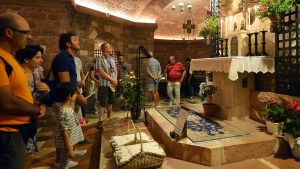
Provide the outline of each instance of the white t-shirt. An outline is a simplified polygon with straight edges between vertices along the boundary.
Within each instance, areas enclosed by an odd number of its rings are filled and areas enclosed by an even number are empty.
[[[82,64],[80,58],[76,57],[74,57],[76,69],[77,79],[77,81],[81,81],[80,71],[82,68]]]
[[[76,67],[77,81],[81,81],[80,71],[82,68],[82,63],[80,59],[80,58],[74,56],[75,64]],[[80,88],[80,92],[82,93],[82,88]]]

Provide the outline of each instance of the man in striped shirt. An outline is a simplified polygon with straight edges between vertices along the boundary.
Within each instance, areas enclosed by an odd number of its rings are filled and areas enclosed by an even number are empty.
[[[111,118],[112,106],[113,102],[114,104],[114,99],[115,95],[114,88],[117,84],[118,83],[117,78],[117,70],[114,59],[111,55],[112,51],[112,47],[107,43],[103,43],[101,46],[102,54],[98,59],[99,79],[98,95],[99,103],[98,111],[99,119],[97,126],[98,129],[101,129],[103,126],[103,120],[102,116],[103,116],[104,107],[108,108],[107,109],[107,118]]]

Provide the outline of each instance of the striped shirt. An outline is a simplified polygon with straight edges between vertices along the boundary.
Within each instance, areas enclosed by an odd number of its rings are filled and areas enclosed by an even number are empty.
[[[70,145],[73,146],[77,144],[79,142],[83,141],[84,139],[83,133],[77,117],[73,109],[71,108],[67,108],[59,107],[59,112],[56,112],[56,131],[55,138],[56,148],[66,148],[65,142],[63,138],[63,131],[67,130],[67,131],[69,135]]]
[[[99,56],[98,59],[99,67],[101,67],[105,73],[109,74],[110,77],[114,78],[115,74],[114,72],[115,68],[115,62],[113,57],[110,57],[106,58],[103,54],[100,58]],[[110,81],[100,76],[100,81],[99,86],[108,86],[110,85]]]

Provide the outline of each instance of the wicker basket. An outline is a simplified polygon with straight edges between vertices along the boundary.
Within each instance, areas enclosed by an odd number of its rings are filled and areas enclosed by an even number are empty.
[[[128,122],[128,127],[127,132],[122,134],[122,135],[117,136],[113,136],[110,141],[111,144],[113,148],[117,148],[123,146],[137,144],[141,141],[137,138],[137,132],[138,132],[135,128],[135,126],[132,120],[131,120],[129,121]],[[155,141],[151,139],[146,133],[142,132],[141,134],[143,139],[142,142],[146,143],[148,142],[152,142]],[[130,122],[132,125],[133,130],[130,129]]]
[[[116,161],[118,167],[124,169],[132,169],[151,168],[156,168],[161,166],[163,162],[166,155],[164,151],[157,142],[154,142],[144,143],[140,141],[140,144],[125,146],[118,148],[114,153],[114,154]],[[138,129],[139,135],[141,141],[142,140],[142,136],[139,127]]]

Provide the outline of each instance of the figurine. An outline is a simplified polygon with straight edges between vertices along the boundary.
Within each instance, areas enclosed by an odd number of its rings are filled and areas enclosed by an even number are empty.
[[[234,31],[236,31],[237,27],[236,21],[234,24]]]
[[[241,28],[239,29],[243,30],[246,30],[244,22],[244,20],[242,20],[241,24]]]

